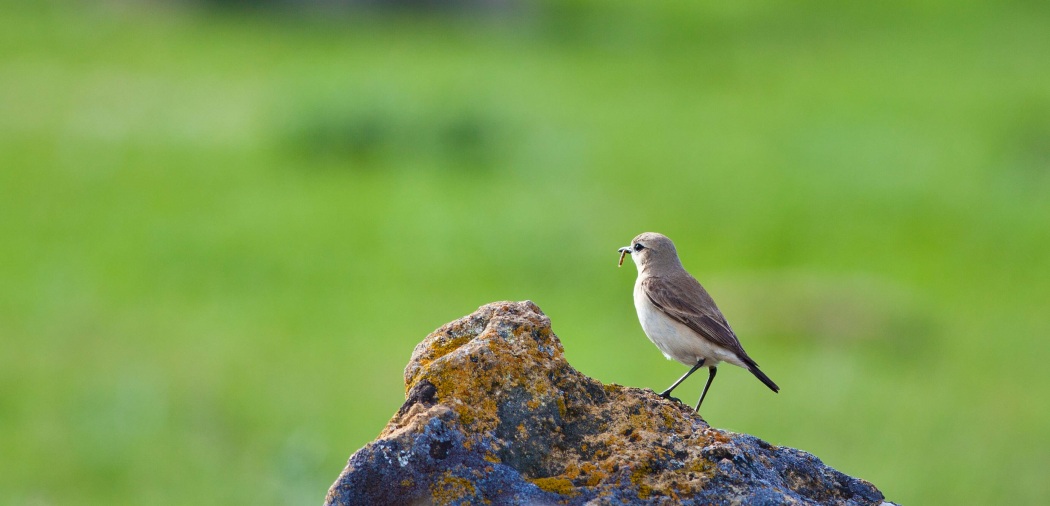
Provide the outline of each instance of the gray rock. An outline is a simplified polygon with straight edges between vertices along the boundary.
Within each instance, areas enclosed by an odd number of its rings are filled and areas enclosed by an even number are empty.
[[[651,390],[603,384],[576,371],[564,360],[562,344],[551,330],[550,321],[533,302],[494,302],[433,332],[417,346],[405,371],[407,399],[377,439],[355,453],[327,494],[326,505],[444,504],[570,504],[796,504],[879,505],[885,498],[872,484],[836,471],[804,451],[772,445],[753,436],[713,429],[688,406],[663,399]]]

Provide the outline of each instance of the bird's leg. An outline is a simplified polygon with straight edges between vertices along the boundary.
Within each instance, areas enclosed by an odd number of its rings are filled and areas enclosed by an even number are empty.
[[[671,399],[670,395],[672,391],[684,381],[688,377],[698,369],[704,365],[705,359],[701,358],[693,367],[675,382],[668,388],[664,391],[659,394],[662,397],[666,399]]]
[[[706,383],[699,401],[696,407],[696,411],[698,412],[701,405],[715,376],[717,371],[716,367],[713,366],[709,368],[709,377]]]

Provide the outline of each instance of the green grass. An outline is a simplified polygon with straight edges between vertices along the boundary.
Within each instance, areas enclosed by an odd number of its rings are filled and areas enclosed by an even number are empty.
[[[1046,305],[1050,290],[1050,71],[1045,52],[1050,12],[1038,3],[802,4],[548,3],[517,16],[486,18],[356,15],[300,16],[115,2],[97,6],[48,1],[0,6],[0,387],[0,502],[7,504],[317,504],[352,452],[375,437],[403,399],[402,371],[415,344],[434,328],[493,300],[532,299],[549,314],[574,366],[605,382],[662,389],[683,371],[648,343],[636,322],[630,296],[634,268],[615,269],[616,249],[646,229],[675,238],[685,264],[712,292],[749,351],[784,389],[776,397],[743,371],[725,368],[704,407],[711,424],[813,452],[831,466],[876,483],[891,499],[910,504],[1042,504],[1050,500],[1050,423]],[[682,387],[684,400],[699,394],[699,380]]]

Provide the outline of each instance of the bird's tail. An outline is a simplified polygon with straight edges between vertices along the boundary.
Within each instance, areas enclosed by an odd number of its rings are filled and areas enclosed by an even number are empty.
[[[765,374],[755,365],[752,365],[749,369],[750,372],[761,381],[774,392],[777,393],[779,392],[779,387]]]

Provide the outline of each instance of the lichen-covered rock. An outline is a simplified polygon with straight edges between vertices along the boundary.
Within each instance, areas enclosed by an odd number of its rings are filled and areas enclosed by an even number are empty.
[[[831,504],[854,505],[880,504],[884,497],[872,484],[835,471],[807,452],[772,445],[752,436],[713,429],[688,406],[660,398],[654,391],[603,384],[576,371],[565,360],[561,343],[551,330],[550,321],[533,302],[495,302],[430,334],[417,346],[405,371],[407,399],[377,439],[355,453],[327,494],[326,505],[445,504]]]

